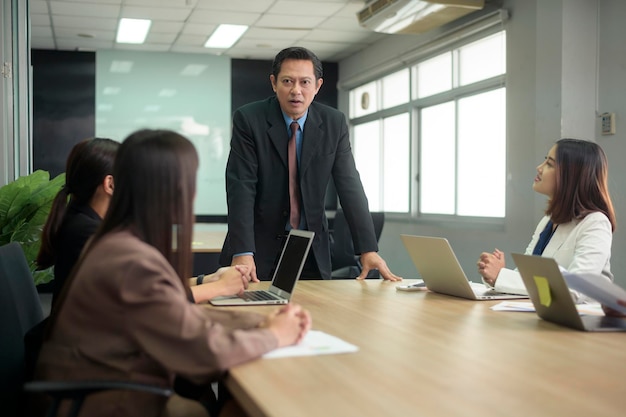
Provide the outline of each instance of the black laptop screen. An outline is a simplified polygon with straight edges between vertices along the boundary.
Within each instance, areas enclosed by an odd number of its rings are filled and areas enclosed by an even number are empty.
[[[284,291],[291,293],[299,276],[303,264],[307,255],[310,238],[291,234],[288,238],[272,282],[272,285]]]

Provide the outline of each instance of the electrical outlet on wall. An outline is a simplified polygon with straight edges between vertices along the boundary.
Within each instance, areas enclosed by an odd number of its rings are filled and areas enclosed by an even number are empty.
[[[601,123],[601,135],[612,135],[616,133],[615,124],[615,113],[604,113],[600,115]]]

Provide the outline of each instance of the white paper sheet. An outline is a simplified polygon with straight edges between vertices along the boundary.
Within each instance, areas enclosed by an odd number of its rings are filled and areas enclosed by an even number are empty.
[[[312,330],[307,333],[304,339],[300,344],[276,349],[265,354],[262,358],[279,358],[295,356],[307,356],[346,353],[357,352],[359,348],[336,337],[320,331]]]
[[[527,312],[534,312],[535,310],[532,302],[520,301],[504,301],[492,306],[491,305],[491,309],[495,311],[506,311]]]
[[[626,314],[626,307],[617,304],[617,300],[626,300],[626,290],[616,285],[609,281],[604,277],[597,274],[574,273],[564,272],[563,275],[569,287],[590,297],[602,304],[622,313]]]
[[[518,301],[504,301],[490,307],[493,311],[525,312],[535,312],[532,302]],[[601,305],[596,303],[592,303],[588,304],[577,304],[576,307],[580,315],[591,315],[600,316],[604,315]]]

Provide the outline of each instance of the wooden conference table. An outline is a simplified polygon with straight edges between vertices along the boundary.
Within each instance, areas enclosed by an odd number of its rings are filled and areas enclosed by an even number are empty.
[[[292,301],[302,304],[313,314],[313,329],[325,331],[361,348],[355,353],[258,360],[233,368],[226,379],[227,386],[251,416],[298,417],[477,416],[533,416],[617,416],[626,414],[626,334],[613,333],[595,334],[571,330],[540,320],[535,313],[497,312],[488,309],[498,301],[471,301],[425,292],[398,292],[394,283],[377,280],[334,280],[330,281],[299,281]],[[273,307],[235,307],[268,313]]]

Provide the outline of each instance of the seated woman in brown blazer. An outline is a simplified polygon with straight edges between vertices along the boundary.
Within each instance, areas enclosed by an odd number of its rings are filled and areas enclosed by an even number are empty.
[[[298,305],[290,304],[267,315],[211,309],[189,302],[189,280],[192,257],[191,247],[196,176],[198,157],[192,142],[172,131],[141,130],[132,134],[119,147],[114,166],[115,191],[103,222],[84,252],[53,309],[49,330],[38,360],[37,377],[49,380],[78,379],[101,379],[135,381],[171,386],[175,377],[183,377],[197,385],[217,381],[230,367],[255,359],[275,348],[298,343],[311,327],[311,315]],[[81,415],[98,416],[161,416],[166,408],[165,400],[160,397],[136,392],[112,391],[87,397]]]

